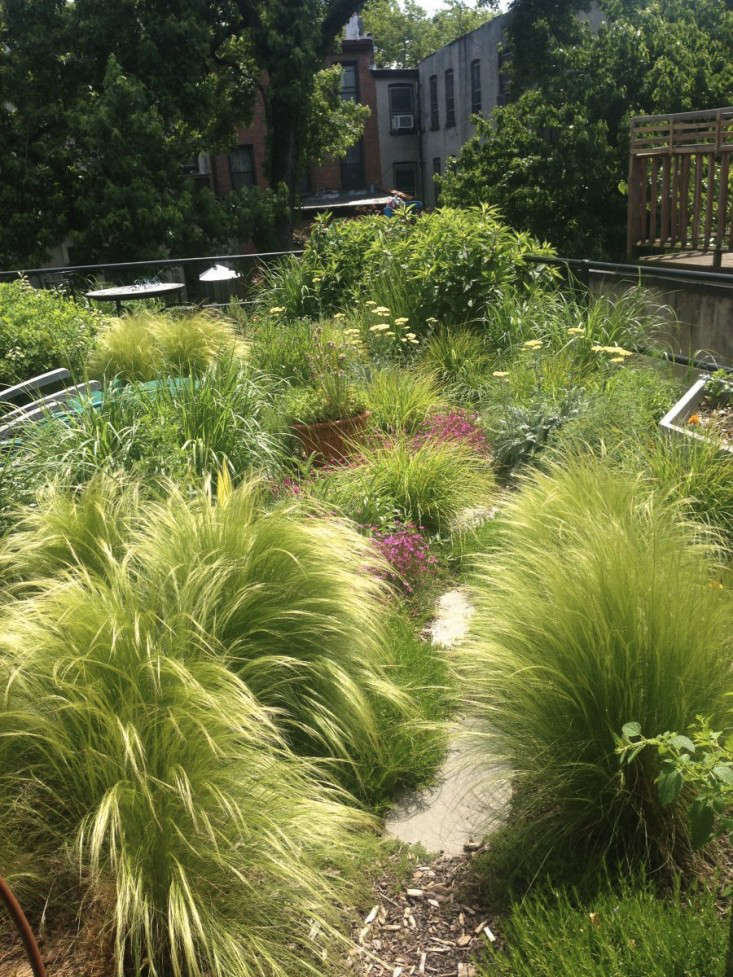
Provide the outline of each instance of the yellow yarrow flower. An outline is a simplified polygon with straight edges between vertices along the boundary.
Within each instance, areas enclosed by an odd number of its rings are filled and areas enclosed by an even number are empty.
[[[573,335],[584,335],[586,330],[582,327],[569,327],[567,330],[568,334]]]
[[[370,331],[375,332],[381,332],[390,329],[390,323],[379,323],[370,327]]]
[[[386,307],[382,306],[378,306],[373,310],[375,314],[384,315],[390,315],[390,309]]]
[[[509,375],[507,371],[493,371],[492,375],[495,377],[501,378],[505,378]]]
[[[543,345],[542,341],[538,339],[534,339],[526,341],[522,344],[524,348],[536,350],[541,348]]]
[[[284,307],[276,306],[275,307],[271,307],[269,310],[270,314],[277,314],[281,313],[285,311]]]
[[[409,321],[408,317],[399,317],[395,319],[395,324],[398,325],[403,325],[408,323]]]

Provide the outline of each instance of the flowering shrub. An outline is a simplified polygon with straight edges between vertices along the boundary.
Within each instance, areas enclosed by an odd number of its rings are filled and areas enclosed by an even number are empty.
[[[437,563],[435,556],[430,553],[427,541],[420,531],[411,523],[404,523],[390,530],[382,530],[372,527],[372,539],[376,547],[390,565],[393,571],[388,576],[391,582],[399,584],[410,594],[434,574]]]
[[[488,445],[484,431],[476,422],[475,417],[467,412],[459,410],[454,410],[448,413],[437,413],[427,418],[414,439],[416,447],[420,447],[428,441],[462,441],[477,451],[484,453],[488,451]]]

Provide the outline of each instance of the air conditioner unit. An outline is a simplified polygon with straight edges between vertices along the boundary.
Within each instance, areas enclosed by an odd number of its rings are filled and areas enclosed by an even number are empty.
[[[403,115],[396,115],[392,116],[392,127],[393,131],[402,130],[412,130],[414,127],[414,116],[411,114],[407,114]]]

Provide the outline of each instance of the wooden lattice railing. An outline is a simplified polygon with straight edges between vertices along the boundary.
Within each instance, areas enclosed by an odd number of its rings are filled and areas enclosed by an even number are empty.
[[[634,118],[631,124],[630,147],[627,251],[631,257],[635,248],[645,246],[666,249],[691,249],[714,253],[714,266],[719,266],[722,251],[733,249],[733,195],[730,184],[733,173],[730,162],[733,145],[733,106],[714,110]]]

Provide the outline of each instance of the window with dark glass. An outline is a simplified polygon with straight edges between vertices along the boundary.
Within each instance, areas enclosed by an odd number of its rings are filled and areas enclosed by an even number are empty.
[[[229,154],[229,163],[232,189],[239,189],[245,186],[252,186],[256,184],[253,148],[251,145],[242,145],[233,150]]]
[[[476,114],[481,112],[482,104],[481,79],[480,61],[475,59],[471,64],[470,72],[471,82],[471,113]]]
[[[411,162],[404,163],[394,163],[394,184],[395,188],[411,196],[415,196],[417,175],[416,164]]]
[[[438,80],[437,75],[432,75],[429,79],[430,116],[430,124],[431,130],[435,130],[439,129],[438,87]]]
[[[359,140],[359,142],[349,148],[346,155],[341,161],[340,165],[341,177],[341,188],[344,190],[352,190],[363,189],[364,185],[363,144],[363,140]]]
[[[392,133],[406,131],[410,132],[414,131],[415,125],[414,100],[414,89],[412,85],[398,84],[389,86],[390,126]]]
[[[344,100],[359,101],[359,92],[357,66],[355,62],[342,63],[341,92],[341,96]]]
[[[446,115],[445,128],[455,127],[455,110],[454,87],[454,73],[452,69],[448,69],[445,73],[445,107]]]

